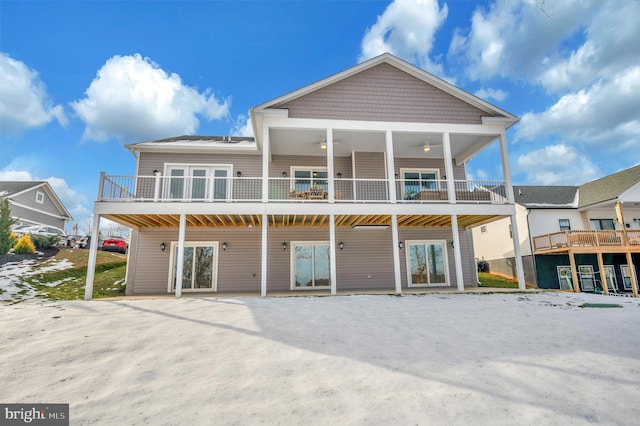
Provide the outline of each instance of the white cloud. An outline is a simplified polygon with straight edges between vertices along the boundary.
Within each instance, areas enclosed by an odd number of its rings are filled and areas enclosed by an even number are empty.
[[[549,145],[541,149],[533,151],[518,157],[517,164],[520,171],[526,174],[526,184],[549,185],[574,185],[581,184],[594,179],[601,175],[599,168],[590,160],[586,154],[579,151],[576,147],[563,144]]]
[[[504,101],[507,97],[507,93],[500,89],[485,88],[481,88],[481,89],[475,92],[475,96],[477,96],[485,100],[493,99],[499,102]]]
[[[517,130],[517,139],[532,140],[545,135],[560,135],[565,141],[598,144],[610,148],[635,146],[636,150],[640,147],[640,98],[640,65],[628,69],[609,80],[598,82],[588,89],[564,95],[553,105],[542,113],[524,113]]]
[[[54,106],[49,98],[45,85],[40,79],[37,72],[31,69],[23,62],[13,59],[4,53],[0,52],[0,131],[17,133],[30,128],[42,126],[56,119],[62,126],[66,126],[68,122],[62,106],[58,104]]]
[[[432,73],[444,77],[442,64],[433,62],[429,56],[433,46],[436,32],[446,19],[448,12],[447,6],[440,7],[437,0],[394,0],[378,18],[375,24],[368,28],[361,43],[361,53],[358,60],[362,61],[387,52],[402,58],[407,61],[415,64]]]
[[[250,117],[240,114],[236,120],[234,127],[231,130],[231,134],[234,136],[241,136],[254,137],[253,129]]]
[[[44,179],[33,175],[31,172],[24,170],[18,170],[11,168],[6,168],[0,171],[0,181],[47,181],[73,217],[75,221],[80,221],[87,218],[92,212],[86,206],[88,200],[85,195],[72,189],[64,179],[53,176]]]
[[[152,139],[185,134],[193,134],[197,131],[200,116],[212,121],[229,115],[229,101],[216,98],[209,88],[201,93],[195,89],[183,84],[179,75],[174,73],[168,74],[148,58],[143,58],[138,54],[131,56],[115,56],[109,59],[99,71],[86,92],[86,98],[73,102],[72,107],[86,125],[83,138],[88,140],[103,141],[113,137],[127,141]]]

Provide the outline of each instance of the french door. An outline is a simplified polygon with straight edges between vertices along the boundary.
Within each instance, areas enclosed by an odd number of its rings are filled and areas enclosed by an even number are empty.
[[[184,255],[182,281],[182,290],[205,291],[216,291],[218,242],[184,242]],[[178,242],[171,242],[171,270],[169,286],[169,291],[174,292],[176,287],[177,275]]]
[[[291,289],[311,289],[330,288],[330,252],[328,242],[291,242]]]
[[[407,268],[408,287],[439,286],[449,286],[448,265],[446,247],[446,241],[442,240],[418,240],[414,241],[406,241],[405,245]]]
[[[166,173],[169,177],[169,183],[165,187],[165,198],[174,199],[180,199],[200,201],[209,200],[224,200],[228,198],[231,193],[230,189],[231,181],[229,177],[231,174],[231,166],[178,165],[176,166],[169,166]]]

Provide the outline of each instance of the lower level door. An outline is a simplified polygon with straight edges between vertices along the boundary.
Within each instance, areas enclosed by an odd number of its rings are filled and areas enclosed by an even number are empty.
[[[329,244],[326,242],[291,242],[291,254],[292,258],[291,262],[292,274],[291,289],[314,288],[330,288],[330,255]]]
[[[442,240],[422,240],[418,241],[406,241],[405,246],[406,254],[408,283],[409,287],[432,286],[449,286],[447,254],[446,249],[446,241]]]
[[[216,291],[217,260],[218,242],[186,242],[184,246],[184,255],[182,281],[182,289],[186,290],[203,291]],[[169,291],[175,291],[177,278],[177,270],[178,246],[177,242],[172,242],[171,274]]]

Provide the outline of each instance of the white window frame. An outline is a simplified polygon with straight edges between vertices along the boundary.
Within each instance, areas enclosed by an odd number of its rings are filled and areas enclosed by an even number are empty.
[[[405,250],[406,270],[408,287],[412,288],[415,287],[436,287],[451,286],[451,282],[449,274],[448,255],[448,246],[446,240],[406,240],[404,243]],[[428,245],[441,244],[443,249],[443,255],[445,279],[445,283],[432,283],[418,284],[412,283],[411,276],[411,262],[409,250],[411,245],[418,245],[416,244]],[[428,273],[427,275],[427,281],[428,279]]]
[[[571,230],[571,223],[570,219],[566,218],[559,218],[558,221],[559,226],[559,230],[562,232],[567,230]],[[563,221],[566,221],[566,223],[568,227],[568,229],[562,229],[563,227]]]
[[[314,186],[313,185],[314,180],[326,180],[328,185],[329,176],[328,175],[328,171],[326,166],[290,166],[290,172],[289,176],[291,177],[290,182],[290,189],[295,191],[295,183],[296,179],[295,174],[296,171],[307,171],[311,172],[311,177],[309,178],[310,182],[310,186]],[[317,178],[313,178],[313,171],[320,172],[327,172],[327,179],[323,178],[321,179]],[[305,178],[298,178],[301,179],[307,179]]]
[[[601,281],[605,282],[607,286],[608,289],[615,292],[618,292],[617,279],[616,277],[614,265],[603,265],[604,269],[603,273],[601,277]],[[607,279],[607,271],[611,272],[612,279],[613,277],[612,287],[609,286],[609,282]]]
[[[593,265],[578,265],[577,270],[578,268],[578,278],[580,286],[580,290],[584,292],[585,291],[595,291],[597,282],[594,270]],[[581,268],[585,268],[591,271],[590,274],[593,281],[593,285],[594,287],[590,290],[585,290],[582,283],[583,278],[582,277],[583,273],[581,272]]]
[[[177,198],[174,200],[195,201],[230,201],[232,196],[233,168],[233,164],[191,163],[165,163],[164,168],[164,180],[163,198],[169,199],[169,191],[171,179],[171,170],[184,170],[184,175],[182,178],[184,182],[182,198]],[[214,188],[210,187],[207,191],[207,196],[202,199],[195,199],[191,198],[191,189],[192,180],[191,171],[198,168],[202,169],[221,170],[227,170],[228,174],[227,178],[226,197],[223,199],[217,199],[213,197]],[[207,178],[207,186],[209,186],[210,173],[203,177],[197,178]]]
[[[290,290],[294,291],[315,290],[325,290],[331,288],[331,274],[329,274],[329,285],[325,286],[319,286],[313,285],[306,287],[295,287],[295,247],[300,246],[330,246],[330,241],[319,241],[290,241]],[[315,283],[315,263],[312,259],[312,283]],[[332,260],[330,256],[330,250],[329,253],[329,271],[331,271],[331,264]]]
[[[568,290],[573,291],[574,287],[573,278],[570,265],[558,265],[557,268],[557,272],[559,287],[560,290]],[[566,289],[564,289],[562,284],[563,282],[563,278],[561,274],[561,270],[568,270],[568,275],[570,286],[570,288]]]
[[[628,264],[621,264],[620,267],[620,271],[623,283],[623,288],[626,290],[632,290],[632,287],[633,283],[631,282],[631,278],[630,269]],[[628,278],[629,284],[627,285],[625,278]]]
[[[402,183],[402,196],[408,192],[407,187],[407,182],[417,182],[420,189],[418,192],[422,191],[422,184],[423,180],[420,178],[417,180],[408,180],[405,175],[407,173],[418,173],[420,177],[422,173],[435,173],[435,178],[434,182],[436,187],[433,191],[440,190],[440,169],[436,168],[400,168],[400,179]],[[431,181],[430,179],[425,181]]]
[[[35,200],[36,203],[40,204],[44,204],[45,196],[45,194],[44,193],[40,191],[36,191]]]
[[[191,241],[184,243],[183,247],[195,247],[203,247],[212,246],[214,249],[212,265],[213,270],[212,273],[212,280],[213,280],[211,288],[201,288],[197,289],[191,288],[182,288],[182,292],[217,292],[217,279],[219,267],[218,268],[219,245],[219,241]],[[168,293],[175,293],[175,289],[173,287],[173,282],[175,265],[177,261],[176,250],[178,242],[173,240],[170,244],[170,257],[168,279]]]

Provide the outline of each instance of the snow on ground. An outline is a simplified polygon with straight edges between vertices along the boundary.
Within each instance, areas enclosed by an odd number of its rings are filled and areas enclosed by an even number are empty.
[[[0,401],[70,403],[71,424],[371,424],[375,425],[442,424],[534,424],[539,425],[636,424],[640,416],[640,300],[599,295],[546,292],[540,293],[452,294],[266,298],[198,298],[51,302],[33,301],[1,307]],[[621,304],[622,308],[579,308],[584,302]]]
[[[0,266],[0,302],[16,302],[34,298],[37,294],[37,290],[21,279],[38,274],[58,270],[68,269],[73,267],[73,263],[67,259],[59,260],[52,258],[40,263],[33,259],[27,259],[17,262],[8,262]],[[51,287],[66,281],[62,280],[54,283],[46,283],[47,286]]]

